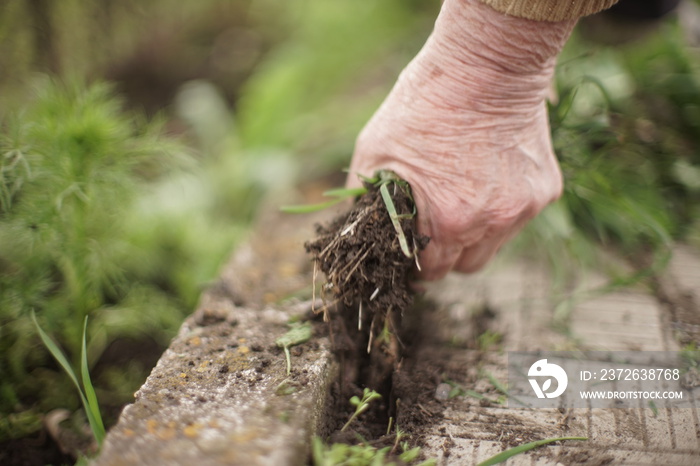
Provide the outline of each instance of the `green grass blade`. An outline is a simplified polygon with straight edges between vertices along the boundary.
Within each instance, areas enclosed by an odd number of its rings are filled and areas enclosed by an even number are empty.
[[[337,204],[343,201],[345,199],[339,198],[325,202],[316,204],[301,205],[281,206],[280,210],[285,213],[298,214],[309,213],[318,211],[323,210],[327,208]]]
[[[357,173],[358,178],[364,183],[373,184],[373,185],[379,182],[381,178],[380,173],[381,172],[377,172],[374,177],[368,177],[363,175],[359,173]]]
[[[363,187],[356,188],[339,188],[328,190],[322,194],[327,197],[344,198],[342,199],[359,196],[363,195],[367,193],[367,188]]]
[[[385,183],[380,186],[380,193],[390,216],[392,223],[397,233],[402,251],[406,257],[412,257],[412,253],[409,248],[407,242],[405,235],[401,227],[400,222],[394,203],[388,190],[387,183]]]
[[[36,327],[40,337],[45,346],[69,376],[75,385],[80,394],[84,399],[83,394],[77,378],[69,362],[61,350],[56,344],[41,328],[38,323],[34,312],[32,312],[32,319]]]
[[[488,398],[482,394],[470,389],[464,389],[463,391],[465,395],[479,400],[486,399]]]
[[[652,400],[651,399],[648,403],[649,406],[652,411],[653,415],[654,418],[658,417],[658,409],[654,401]]]
[[[448,398],[451,399],[457,396],[468,396],[480,400],[489,399],[482,394],[470,389],[465,389],[461,387],[457,386],[453,386],[453,387],[449,393]]]
[[[504,451],[478,464],[477,466],[489,466],[501,463],[516,455],[539,447],[554,442],[568,440],[575,440],[584,441],[589,439],[586,437],[559,437],[557,438],[552,438],[540,440],[520,445]]]
[[[90,424],[98,446],[100,447],[105,436],[105,430],[99,407],[99,405],[95,391],[91,381],[87,359],[86,343],[87,325],[88,317],[86,316],[84,322],[81,355],[81,373],[84,390],[88,405],[85,410],[88,412],[88,419]]]
[[[98,424],[94,417],[87,399],[69,362],[59,347],[55,343],[41,328],[38,323],[34,312],[32,312],[32,319],[43,343],[52,355],[72,380],[79,394],[87,417],[94,435],[99,445],[101,441],[99,432],[96,428]],[[104,427],[102,427],[102,439],[104,436]]]
[[[362,187],[358,188],[338,188],[329,190],[324,192],[323,195],[327,197],[333,197],[334,199],[324,202],[315,204],[284,206],[280,207],[281,212],[296,214],[316,212],[327,208],[341,202],[346,199],[351,198],[365,194],[367,192],[367,188]]]
[[[322,440],[318,436],[314,436],[312,440],[312,458],[315,466],[324,466],[328,463],[325,458],[325,454],[326,448]]]
[[[525,403],[520,400],[516,397],[510,394],[507,388],[497,379],[490,373],[486,372],[485,374],[492,385],[500,392],[508,398],[512,400],[525,407],[530,407]]]

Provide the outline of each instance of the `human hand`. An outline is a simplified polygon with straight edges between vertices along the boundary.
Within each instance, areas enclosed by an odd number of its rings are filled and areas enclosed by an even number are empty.
[[[574,22],[544,23],[503,15],[475,0],[446,0],[433,33],[422,50],[402,73],[390,94],[358,137],[347,183],[351,188],[360,184],[356,174],[371,176],[378,169],[391,169],[410,183],[417,206],[419,232],[432,238],[419,257],[422,279],[438,279],[451,270],[469,273],[480,268],[494,255],[501,245],[516,234],[527,221],[560,195],[562,188],[561,175],[552,148],[545,102],[557,55],[573,28]]]

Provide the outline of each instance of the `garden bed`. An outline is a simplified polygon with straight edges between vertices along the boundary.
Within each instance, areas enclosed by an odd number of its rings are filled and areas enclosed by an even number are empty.
[[[697,424],[688,413],[661,409],[656,416],[649,409],[577,410],[529,410],[506,406],[500,382],[506,380],[504,350],[545,349],[575,344],[595,346],[605,343],[611,349],[629,349],[656,350],[676,347],[667,310],[652,295],[640,290],[618,290],[577,306],[568,335],[552,330],[551,278],[543,267],[520,260],[498,263],[484,273],[471,276],[451,276],[435,285],[404,313],[401,336],[405,339],[401,357],[384,387],[368,386],[366,340],[359,342],[363,350],[334,354],[330,326],[323,319],[321,299],[312,300],[313,265],[301,246],[312,236],[310,226],[329,216],[282,216],[270,213],[263,215],[252,240],[238,251],[218,282],[203,298],[198,311],[184,323],[179,335],[107,439],[97,464],[155,464],[166,459],[173,464],[223,464],[308,464],[313,437],[322,438],[328,456],[333,442],[364,445],[375,452],[385,448],[396,457],[405,448],[421,447],[419,458],[436,458],[440,464],[465,464],[483,460],[512,446],[558,436],[586,436],[590,440],[545,446],[516,458],[514,464],[535,462],[575,464],[691,464],[700,458]],[[311,323],[313,338],[290,348],[291,374],[287,376],[285,354],[276,341],[289,330],[289,321]],[[375,389],[383,394],[344,431],[340,430],[356,410],[348,401],[366,388]],[[623,316],[631,314],[644,325],[644,332],[635,334]],[[700,271],[700,261],[690,254],[691,265]],[[397,443],[397,427],[403,435]]]

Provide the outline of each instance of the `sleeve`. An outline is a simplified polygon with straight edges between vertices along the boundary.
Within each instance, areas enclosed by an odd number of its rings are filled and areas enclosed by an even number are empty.
[[[481,0],[482,2],[503,13],[513,16],[540,21],[560,21],[576,19],[595,13],[608,8],[615,4],[619,0]]]

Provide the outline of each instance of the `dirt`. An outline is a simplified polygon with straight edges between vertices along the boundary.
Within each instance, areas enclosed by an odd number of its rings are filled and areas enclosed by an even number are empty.
[[[36,466],[48,464],[73,464],[77,458],[77,452],[91,452],[94,446],[86,432],[88,427],[80,409],[67,419],[55,424],[53,429],[46,428],[49,418],[45,416],[42,428],[29,436],[0,443],[0,464],[16,466]],[[141,338],[123,338],[113,341],[105,350],[91,372],[92,379],[99,386],[108,386],[107,377],[110,371],[124,371],[129,367],[138,366],[144,376],[155,365],[165,348],[146,335]],[[116,423],[118,417],[125,404],[129,402],[129,397],[112,396],[100,399],[100,408],[107,430]],[[125,388],[122,394],[137,390],[138,386]]]
[[[327,281],[320,287],[325,306],[317,312],[324,313],[335,352],[341,362],[341,378],[334,390],[335,407],[328,412],[337,414],[329,421],[331,442],[355,442],[358,435],[371,440],[376,447],[394,445],[395,433],[386,434],[389,422],[405,431],[420,431],[419,425],[428,418],[439,415],[431,407],[432,394],[435,388],[435,373],[419,378],[407,360],[416,344],[422,339],[417,319],[405,318],[414,301],[415,293],[411,285],[416,267],[416,253],[427,245],[428,239],[419,235],[415,225],[413,201],[407,183],[389,181],[386,187],[398,215],[401,229],[411,253],[406,254],[378,184],[366,182],[367,193],[361,196],[349,211],[338,216],[327,225],[317,225],[317,238],[304,244],[314,261],[314,288],[318,283],[317,272],[322,271]],[[369,387],[382,395],[381,401],[374,404],[362,420],[341,433],[340,428],[353,412],[347,400],[352,396],[361,396],[363,387]]]
[[[67,454],[63,453],[57,444],[48,434],[45,430],[41,430],[35,437],[27,437],[0,443],[0,464],[7,466],[21,466],[55,464],[73,464],[76,459]]]
[[[603,466],[614,463],[614,459],[611,455],[607,455],[603,453],[581,450],[575,450],[571,451],[563,451],[556,459],[558,463],[567,464],[579,464],[589,466]]]
[[[341,443],[356,444],[361,437],[376,448],[392,447],[387,459],[402,465],[397,455],[401,450],[395,448],[397,429],[407,435],[402,439],[412,447],[423,446],[422,433],[430,426],[443,421],[443,407],[434,397],[435,388],[440,382],[445,368],[439,360],[425,361],[421,353],[427,332],[421,331],[430,327],[423,319],[425,302],[409,307],[405,312],[399,334],[404,341],[401,351],[401,357],[392,368],[380,367],[386,377],[385,383],[379,390],[373,383],[377,376],[377,367],[372,366],[374,360],[364,349],[351,357],[348,350],[339,352],[342,359],[341,380],[334,385],[330,400],[331,405],[326,411],[328,415],[328,430],[320,435],[330,443]],[[343,433],[340,429],[352,414],[353,408],[348,401],[351,396],[360,396],[364,387],[375,389],[382,395],[382,399],[374,403],[369,411],[365,413]],[[355,380],[348,378],[354,373]]]
[[[689,292],[676,290],[666,285],[660,280],[656,279],[652,283],[654,287],[656,297],[663,307],[668,313],[672,330],[677,341],[683,346],[690,345],[700,346],[700,304],[697,302],[694,294]]]
[[[222,286],[211,289],[209,295],[270,314],[280,299],[314,282],[326,305],[315,305],[316,318],[307,307],[297,317],[313,321],[314,335],[310,341],[292,348],[292,372],[272,407],[282,417],[288,416],[291,394],[319,375],[296,370],[312,364],[320,340],[323,347],[330,338],[341,369],[322,412],[328,417],[318,434],[327,442],[360,443],[360,437],[377,448],[394,445],[397,427],[406,434],[408,443],[435,454],[435,441],[441,442],[443,462],[457,464],[465,441],[498,443],[501,450],[534,440],[565,435],[579,435],[586,432],[586,418],[572,411],[550,412],[546,421],[501,406],[503,396],[484,376],[485,371],[504,381],[503,343],[490,337],[486,346],[483,335],[509,337],[502,320],[512,309],[496,299],[491,305],[487,297],[468,313],[455,318],[449,311],[452,298],[439,296],[440,305],[415,295],[410,285],[416,261],[403,255],[394,226],[377,189],[370,187],[369,194],[360,198],[353,209],[317,229],[318,237],[306,245],[317,265],[314,273],[308,256],[304,257],[290,232],[302,230],[297,226],[280,227],[280,218],[265,219],[254,241],[261,246],[245,256],[249,262],[235,264],[223,275]],[[256,319],[246,321],[240,310],[223,312],[227,306],[204,303],[195,316],[193,330],[206,332],[189,340],[187,348],[175,346],[173,354],[191,354],[187,367],[176,374],[171,383],[175,385],[185,372],[190,383],[211,394],[197,401],[210,404],[218,380],[235,373],[234,392],[260,390],[280,385],[285,364],[283,351],[272,342],[287,330],[286,320],[261,325]],[[533,457],[566,464],[610,464],[614,458],[605,448],[594,449],[588,445],[568,446],[557,453],[545,448],[532,453]],[[360,396],[366,386],[383,395],[344,432],[339,431],[355,410],[348,401],[351,396]],[[448,381],[485,396],[484,400],[461,395],[445,398],[436,397],[436,388]],[[412,205],[404,190],[391,190],[398,213],[412,213]],[[416,234],[411,219],[401,219],[401,229],[411,245]],[[618,423],[638,437],[636,419],[619,417]],[[668,307],[680,317],[671,320],[690,323],[681,309]],[[460,320],[460,332],[446,332]],[[293,220],[311,226],[307,217]],[[323,285],[323,274],[331,278]],[[312,297],[305,306],[318,301]],[[310,236],[307,228],[301,239]]]
[[[325,321],[333,321],[331,334],[336,350],[347,363],[347,380],[353,381],[359,378],[378,392],[386,394],[390,392],[391,374],[399,365],[405,345],[402,336],[402,316],[413,302],[414,294],[410,284],[417,261],[415,254],[427,244],[428,239],[418,235],[414,217],[415,209],[408,184],[388,177],[384,188],[391,198],[397,214],[403,218],[397,219],[405,241],[403,245],[380,188],[381,183],[364,182],[368,192],[361,196],[350,210],[334,219],[328,226],[318,225],[317,238],[304,245],[313,258],[315,268],[325,273],[326,283],[320,287],[325,304],[319,312],[323,312]],[[359,375],[351,366],[358,366],[356,358],[367,359],[362,353],[368,353],[369,357],[360,367],[368,367],[370,371]],[[314,272],[314,289],[317,280]]]
[[[473,310],[469,320],[470,336],[461,346],[446,345],[437,327],[443,321],[440,317],[443,311],[440,305],[422,298],[412,310],[412,344],[407,353],[401,370],[396,372],[394,378],[394,392],[405,399],[397,420],[411,432],[417,445],[423,445],[422,433],[429,431],[431,426],[444,423],[445,411],[450,408],[475,412],[482,421],[475,427],[464,426],[456,437],[498,441],[504,449],[551,436],[553,432],[544,432],[535,422],[524,422],[521,418],[501,412],[495,413],[491,408],[499,405],[503,395],[492,384],[484,382],[483,372],[494,372],[494,367],[503,365],[503,353],[497,348],[481,349],[478,339],[479,335],[493,331],[499,310],[487,305]],[[473,389],[484,398],[474,399],[463,394],[448,396],[448,400],[439,400],[436,394],[436,388],[445,381],[465,389]]]
[[[462,399],[439,400],[435,395],[436,387],[448,380],[470,389],[476,386],[480,369],[494,358],[494,353],[485,351],[479,337],[485,334],[494,334],[498,310],[486,305],[471,314],[469,335],[458,350],[464,357],[454,359],[455,348],[447,347],[437,326],[444,320],[436,303],[416,298],[411,284],[416,261],[402,252],[398,236],[377,186],[367,183],[368,193],[360,197],[350,211],[317,228],[317,237],[304,245],[314,260],[314,288],[318,287],[320,272],[325,275],[326,283],[319,286],[325,305],[316,311],[324,315],[334,351],[341,364],[340,379],[333,389],[327,429],[321,436],[331,443],[356,443],[361,437],[377,448],[394,445],[397,428],[406,434],[410,446],[424,446],[433,427],[444,422],[445,408],[451,404],[461,407]],[[458,435],[471,438],[499,441],[504,449],[554,435],[537,428],[538,424],[513,417],[507,421],[508,431],[503,430],[503,413],[496,420],[489,409],[501,394],[491,385],[478,388],[486,396],[469,408],[486,420],[471,431],[464,430]],[[382,394],[382,399],[345,431],[340,430],[353,411],[348,398],[361,395],[366,386]],[[426,246],[428,240],[418,236],[413,218],[403,218],[400,224],[408,243],[416,249]],[[392,198],[398,213],[414,212],[410,192],[391,187]],[[449,453],[451,437],[445,434],[444,454]]]

